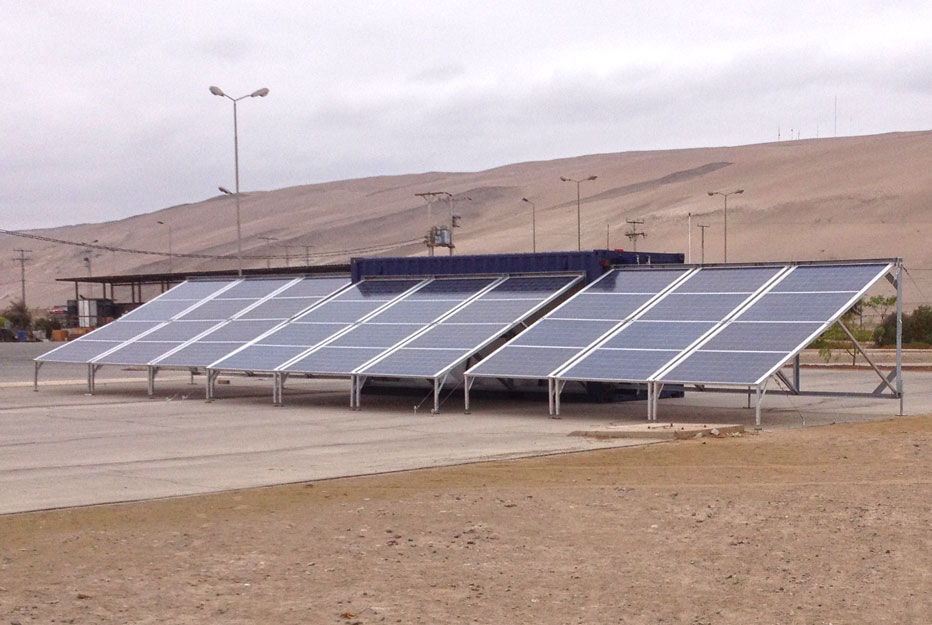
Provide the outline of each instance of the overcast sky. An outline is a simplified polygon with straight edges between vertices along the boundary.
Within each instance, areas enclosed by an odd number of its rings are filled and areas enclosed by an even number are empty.
[[[58,2],[0,0],[3,93],[0,109],[0,228],[15,229],[115,219],[214,196],[218,185],[234,187],[232,102],[209,94],[211,84],[237,97],[267,86],[269,97],[244,99],[239,105],[241,188],[248,191],[383,174],[480,170],[504,164],[594,153],[767,142],[799,132],[803,138],[835,135],[837,95],[837,135],[932,129],[932,5],[929,1],[675,2],[633,0],[601,2],[294,1]]]

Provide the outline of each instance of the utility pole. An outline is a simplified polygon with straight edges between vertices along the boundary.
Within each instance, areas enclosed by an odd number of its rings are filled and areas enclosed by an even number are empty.
[[[25,254],[32,251],[27,249],[15,248],[14,251],[18,253],[19,257],[14,257],[14,261],[20,262],[21,268],[21,290],[22,304],[25,309],[26,306],[26,291],[25,268],[26,262],[31,259],[26,257]]]
[[[701,257],[700,264],[704,266],[704,252],[705,230],[710,226],[706,224],[698,224],[698,226],[701,230]]]
[[[267,265],[267,269],[271,269],[271,260],[272,256],[271,249],[271,242],[279,240],[275,237],[267,236],[261,236],[257,238],[267,241],[266,242]]]
[[[304,245],[305,255],[305,264],[306,266],[310,266],[310,249],[314,247],[313,245]]]
[[[631,225],[632,229],[624,234],[632,241],[633,251],[637,253],[637,239],[640,237],[646,237],[646,232],[637,232],[637,226],[645,224],[643,219],[627,220],[626,218],[626,223]]]

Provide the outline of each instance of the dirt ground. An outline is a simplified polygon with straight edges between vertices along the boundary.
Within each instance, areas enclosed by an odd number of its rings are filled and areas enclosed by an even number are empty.
[[[528,623],[888,624],[932,623],[932,415],[874,422],[665,443],[641,447],[347,479],[186,498],[0,517],[0,623]]]

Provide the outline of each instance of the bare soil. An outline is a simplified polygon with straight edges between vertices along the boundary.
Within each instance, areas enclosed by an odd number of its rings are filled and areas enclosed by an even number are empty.
[[[865,423],[663,443],[650,446],[320,482],[195,497],[0,517],[0,623],[484,623],[888,624],[932,623],[932,415]]]

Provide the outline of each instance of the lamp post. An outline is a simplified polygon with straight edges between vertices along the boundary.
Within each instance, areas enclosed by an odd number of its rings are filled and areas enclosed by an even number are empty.
[[[236,215],[237,239],[238,276],[242,277],[241,221],[240,216],[240,190],[238,157],[238,137],[237,104],[238,101],[248,97],[264,97],[269,94],[269,89],[263,88],[257,90],[247,95],[236,98],[231,97],[216,86],[209,86],[210,93],[216,96],[225,97],[233,102],[234,134],[235,189]],[[225,193],[231,194],[222,188],[220,190]]]
[[[724,200],[723,234],[724,245],[723,254],[723,262],[727,262],[727,198],[731,195],[743,194],[744,190],[742,189],[737,189],[731,192],[709,191],[708,196],[721,195]]]
[[[169,273],[173,273],[173,263],[172,256],[173,258],[172,247],[172,228],[170,224],[166,222],[160,220],[155,223],[166,226],[168,229],[168,255]]]
[[[572,182],[576,183],[577,189],[577,235],[578,251],[581,251],[581,222],[580,199],[580,186],[581,182],[596,180],[597,176],[595,174],[584,179],[575,179],[561,176],[559,180],[566,182]]]
[[[699,224],[698,226],[701,231],[701,251],[700,264],[704,266],[704,252],[705,230],[710,226],[706,224]]]
[[[536,206],[534,202],[525,197],[521,200],[531,205],[532,211],[532,251],[536,254]]]
[[[279,240],[275,237],[267,236],[261,236],[257,238],[267,241],[266,242],[267,268],[270,269],[271,267],[271,256],[272,258],[271,249],[271,242]]]

